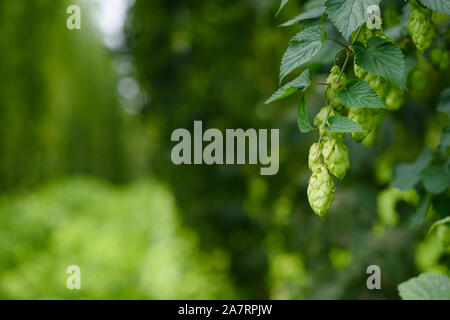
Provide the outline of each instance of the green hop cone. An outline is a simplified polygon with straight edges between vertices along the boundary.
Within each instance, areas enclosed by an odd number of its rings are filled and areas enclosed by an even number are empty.
[[[415,68],[410,74],[410,81],[413,89],[417,91],[421,91],[425,89],[427,85],[427,79],[426,75],[424,71],[418,68]]]
[[[335,186],[334,181],[332,177],[324,165],[320,164],[313,173],[309,179],[307,193],[309,202],[311,207],[316,214],[322,217],[327,213],[331,206],[334,200],[334,196]]]
[[[430,55],[432,63],[437,66],[442,70],[446,70],[449,67],[450,63],[450,52],[448,51],[444,51],[437,47],[431,51],[431,55]]]
[[[376,76],[366,71],[360,67],[355,63],[354,64],[354,72],[356,77],[367,82],[371,88],[375,91],[376,91],[380,98],[384,99],[388,91],[389,87],[388,82],[381,77]]]
[[[363,132],[352,132],[351,135],[355,141],[359,143],[366,138],[373,128],[374,122],[373,124],[374,114],[372,110],[364,108],[350,108],[348,116],[349,119],[359,123],[363,130]]]
[[[367,72],[365,71],[355,63],[354,64],[354,72],[356,77],[360,79],[364,79],[367,74]]]
[[[313,143],[315,144],[312,144],[309,151],[308,162],[309,168],[312,172],[316,171],[317,167],[319,166],[321,162],[320,161],[321,152],[318,143]]]
[[[417,4],[411,3],[411,12],[407,26],[410,35],[417,48],[422,52],[429,48],[433,41],[435,35],[432,23],[432,13],[431,9],[425,8]]]
[[[386,96],[385,100],[385,104],[388,108],[390,110],[398,110],[404,103],[405,99],[404,92],[394,84],[391,84],[390,88]]]
[[[350,166],[349,154],[347,146],[342,142],[331,139],[324,144],[322,152],[324,158],[324,162],[329,172],[335,176],[340,179],[344,178]]]
[[[364,79],[370,86],[379,96],[382,99],[384,99],[388,91],[389,86],[387,81],[385,80],[381,77],[376,76],[368,72],[364,78]]]
[[[385,118],[386,114],[384,110],[379,113],[374,115],[373,117],[372,124],[372,129],[367,136],[363,139],[362,143],[367,147],[371,147],[374,145],[382,124]]]

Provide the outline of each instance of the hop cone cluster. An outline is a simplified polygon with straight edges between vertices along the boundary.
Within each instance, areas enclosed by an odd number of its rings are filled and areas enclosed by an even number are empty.
[[[442,70],[445,70],[449,68],[450,64],[450,51],[445,51],[440,48],[434,48],[431,52],[431,61]]]

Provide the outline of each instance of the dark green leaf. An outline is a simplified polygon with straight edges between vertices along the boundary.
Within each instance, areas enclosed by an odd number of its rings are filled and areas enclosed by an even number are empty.
[[[433,153],[429,148],[425,148],[422,152],[418,158],[415,163],[409,164],[398,164],[394,170],[394,177],[391,183],[392,187],[403,190],[408,190],[414,187],[420,180],[420,175],[423,170],[430,164],[433,159]]]
[[[421,3],[425,6],[435,11],[437,11],[450,15],[450,1],[448,0],[420,0]]]
[[[266,104],[282,99],[300,90],[304,92],[310,86],[311,78],[309,69],[304,70],[297,78],[290,82],[286,84],[276,91],[265,103]]]
[[[387,79],[397,84],[400,88],[405,89],[405,61],[404,56],[400,48],[396,44],[378,37],[374,37],[368,40],[368,47],[366,47],[360,42],[355,43],[356,64],[365,70],[373,74]]]
[[[381,100],[378,95],[365,81],[361,80],[354,80],[349,82],[347,86],[347,90],[340,90],[338,93],[338,97],[343,104],[349,107],[372,108],[381,108],[388,109]]]
[[[440,101],[437,110],[443,112],[447,113],[448,116],[450,116],[450,88],[443,90],[442,94],[441,92]]]
[[[347,118],[340,116],[332,116],[328,118],[328,122],[326,123],[324,127],[327,131],[334,132],[348,133],[349,132],[362,132],[363,130],[360,125],[356,122]]]
[[[366,21],[366,16],[367,8],[372,5],[379,5],[380,0],[327,0],[325,4],[326,8],[326,12],[334,24],[344,37],[345,39],[349,39],[350,36],[358,27],[363,25]]]
[[[447,189],[450,185],[450,177],[448,173],[443,166],[437,165],[431,165],[422,171],[421,176],[425,188],[429,193],[437,194],[441,193]]]
[[[421,200],[417,209],[414,215],[411,217],[409,225],[410,228],[414,228],[422,224],[425,220],[428,209],[431,202],[431,194],[426,194]]]
[[[324,27],[319,25],[306,28],[295,36],[292,39],[287,50],[284,55],[281,63],[280,74],[280,83],[284,77],[297,67],[310,61],[313,56],[317,54],[321,47],[322,43],[322,35],[324,31]]]
[[[312,128],[310,124],[307,112],[307,108],[304,97],[302,97],[299,103],[297,114],[298,127],[301,133],[309,133],[312,129]]]

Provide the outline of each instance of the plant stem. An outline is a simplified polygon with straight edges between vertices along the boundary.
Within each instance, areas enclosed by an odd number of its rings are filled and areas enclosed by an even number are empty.
[[[323,134],[323,128],[328,119],[337,91],[339,87],[339,83],[344,73],[346,67],[348,63],[352,50],[350,46],[343,46],[347,49],[346,56],[345,60],[338,77],[335,84],[333,91],[332,97],[329,103],[329,104],[325,118],[323,122],[320,126],[321,130],[319,130],[319,150],[321,150],[321,143]],[[353,38],[352,45],[357,39],[363,27],[359,27],[356,34],[354,40]],[[333,40],[335,39],[331,39],[329,40]],[[340,41],[334,40],[338,42]]]
[[[314,84],[319,85],[326,86],[330,86],[331,84],[330,83],[322,82],[314,82]]]
[[[349,46],[336,39],[327,37],[326,40],[330,40],[335,42],[339,44],[345,48],[347,48],[348,50]]]
[[[337,65],[337,57],[342,51],[348,49],[346,48],[341,48],[341,49],[337,51],[334,57],[334,65]]]

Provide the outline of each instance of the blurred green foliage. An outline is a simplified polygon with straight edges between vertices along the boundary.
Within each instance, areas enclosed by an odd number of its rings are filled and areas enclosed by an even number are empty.
[[[411,90],[402,109],[389,114],[373,150],[347,140],[352,166],[347,178],[339,186],[335,202],[328,217],[322,221],[311,212],[306,197],[308,147],[315,137],[299,135],[295,116],[297,100],[293,97],[270,106],[262,104],[278,87],[277,78],[280,60],[289,40],[299,29],[298,24],[282,30],[276,27],[301,12],[304,1],[290,1],[276,19],[277,1],[245,0],[151,0],[136,0],[128,15],[125,45],[113,52],[105,48],[95,27],[85,20],[81,31],[69,31],[65,27],[67,1],[0,1],[0,71],[4,80],[0,88],[0,252],[0,298],[117,298],[167,298],[398,299],[397,285],[421,272],[432,271],[448,273],[449,255],[434,236],[426,237],[427,225],[410,230],[406,219],[415,212],[416,201],[394,201],[395,223],[384,223],[385,216],[377,216],[377,194],[389,185],[393,164],[402,161],[414,161],[424,145],[437,148],[442,127],[449,121],[445,114],[436,112],[440,92],[450,84],[448,73],[437,71],[425,58],[413,58],[428,80],[424,91]],[[259,166],[174,166],[170,159],[170,133],[177,128],[192,130],[194,120],[202,120],[205,128],[280,128],[280,172],[275,176],[259,176]],[[137,79],[145,101],[132,112],[116,91],[117,83],[125,78]],[[337,46],[328,41],[312,67],[316,79],[326,79]],[[65,289],[66,267],[73,264],[80,265],[82,272],[82,291]],[[382,274],[382,290],[368,290],[366,268],[373,264],[380,265]],[[434,199],[429,215],[437,218],[449,213],[447,192]],[[324,90],[318,88],[309,91],[306,98],[310,110],[317,111],[324,105]],[[401,1],[389,1],[386,23],[394,26],[399,20]],[[91,8],[82,1],[82,10],[87,14]],[[133,182],[144,177],[150,178],[145,182]],[[79,174],[90,178],[73,178]],[[131,63],[133,68],[120,68]]]
[[[181,299],[234,297],[234,291],[225,273],[228,267],[227,252],[215,252],[216,260],[209,259],[198,251],[198,241],[194,233],[185,230],[180,224],[172,196],[166,189],[151,181],[143,182],[123,187],[114,187],[106,183],[84,178],[74,178],[48,185],[28,195],[17,197],[3,197],[0,201],[0,222],[2,226],[0,233],[0,297],[12,299],[131,299]],[[81,268],[81,290],[67,290],[65,269],[74,263]]]

